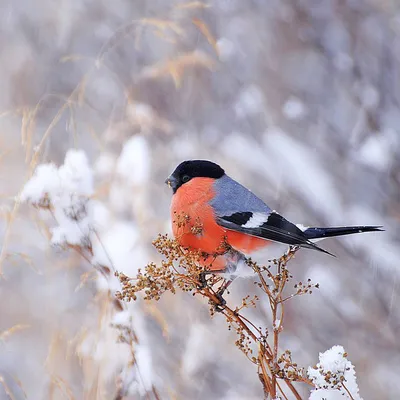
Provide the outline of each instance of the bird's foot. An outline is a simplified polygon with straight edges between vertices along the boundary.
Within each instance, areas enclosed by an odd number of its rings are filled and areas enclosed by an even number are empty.
[[[218,304],[216,303],[214,308],[216,312],[221,312],[224,310],[226,303],[226,301],[222,296],[225,290],[226,289],[222,290],[221,290],[216,293],[216,298],[217,298],[219,302]]]
[[[200,290],[206,288],[208,286],[206,276],[206,272],[201,272],[199,275],[198,282],[199,280],[199,284],[197,288]]]

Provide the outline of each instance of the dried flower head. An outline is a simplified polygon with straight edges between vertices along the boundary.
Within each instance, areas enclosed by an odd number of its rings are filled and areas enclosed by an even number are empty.
[[[226,241],[222,242],[217,254],[212,256],[181,247],[177,240],[171,238],[167,235],[161,235],[152,243],[162,258],[160,264],[150,263],[135,277],[128,277],[122,273],[115,273],[122,285],[121,291],[116,294],[118,299],[127,301],[136,300],[140,292],[146,300],[159,300],[165,291],[173,293],[179,290],[203,296],[209,300],[211,317],[218,311],[225,316],[229,330],[235,331],[237,338],[235,344],[257,368],[265,392],[275,397],[282,391],[278,380],[282,380],[297,397],[298,393],[291,382],[303,382],[311,384],[303,369],[298,367],[293,360],[289,350],[284,351],[281,355],[278,354],[279,342],[279,336],[283,329],[284,305],[287,300],[302,294],[311,293],[311,289],[319,286],[312,284],[309,279],[305,285],[301,282],[294,285],[296,290],[286,297],[282,294],[287,284],[293,278],[287,267],[288,262],[293,259],[298,248],[294,247],[278,259],[270,261],[268,266],[260,266],[250,258],[245,260],[249,267],[253,269],[258,279],[255,283],[268,298],[273,318],[272,335],[268,328],[257,327],[241,313],[248,307],[256,308],[259,300],[259,296],[245,296],[240,305],[234,306],[227,305],[221,294],[221,288],[225,287],[225,282],[220,275],[211,273],[213,261],[221,254],[229,255],[232,250]],[[175,214],[174,223],[181,228],[190,223],[190,229],[201,234],[203,227],[185,215]]]

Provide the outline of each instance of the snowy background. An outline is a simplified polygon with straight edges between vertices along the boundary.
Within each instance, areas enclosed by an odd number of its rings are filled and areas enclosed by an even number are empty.
[[[321,285],[319,291],[288,304],[281,349],[290,348],[297,363],[306,367],[318,363],[318,353],[342,344],[356,370],[360,393],[366,399],[395,399],[400,391],[399,366],[400,216],[400,6],[397,1],[353,0],[344,1],[220,0],[207,4],[196,2],[101,0],[48,1],[0,0],[0,187],[1,205],[0,234],[1,251],[0,312],[0,398],[31,399],[113,399],[119,376],[129,362],[126,346],[117,342],[118,333],[109,323],[132,324],[140,342],[135,349],[141,376],[133,370],[129,394],[134,399],[155,385],[162,399],[260,399],[263,393],[254,368],[234,346],[235,336],[220,317],[210,319],[207,304],[186,294],[167,295],[158,303],[138,302],[114,316],[104,293],[118,285],[95,272],[89,263],[76,254],[50,245],[65,240],[52,215],[25,204],[15,206],[14,199],[39,163],[52,162],[65,169],[48,173],[57,201],[63,202],[53,178],[59,174],[70,178],[70,190],[91,196],[89,213],[100,239],[94,249],[96,263],[112,265],[130,275],[157,257],[150,242],[160,232],[168,232],[170,192],[163,182],[177,163],[188,158],[208,158],[220,163],[230,175],[246,185],[275,209],[294,222],[318,226],[362,224],[385,225],[386,232],[330,240],[323,244],[337,259],[303,249],[289,267],[297,282],[309,278]],[[236,281],[227,299],[234,304],[255,288],[251,280]],[[262,261],[282,253],[285,247],[274,246],[256,259]],[[266,311],[262,309],[250,315],[262,325],[270,325]],[[63,163],[70,148],[81,149],[85,153],[75,153]]]

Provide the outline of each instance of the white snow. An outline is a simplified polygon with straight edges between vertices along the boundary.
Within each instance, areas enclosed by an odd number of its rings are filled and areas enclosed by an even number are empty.
[[[303,102],[296,97],[292,96],[287,100],[283,106],[282,111],[285,117],[290,120],[299,120],[303,118],[307,113],[307,109]]]
[[[236,115],[241,118],[254,115],[259,113],[263,111],[265,102],[263,93],[261,91],[257,86],[253,85],[249,85],[242,90],[239,95],[234,107]]]
[[[354,366],[347,359],[345,355],[345,351],[342,346],[335,345],[331,349],[319,354],[319,362],[316,369],[309,367],[307,372],[309,377],[317,388],[311,392],[309,399],[312,400],[329,400],[350,399],[350,397],[347,392],[349,392],[354,400],[362,400],[359,394],[359,390],[356,381]],[[339,382],[342,377],[344,377],[343,384]],[[332,377],[327,380],[327,376],[331,375]],[[334,383],[337,379],[339,383]],[[345,389],[343,385],[345,385],[347,391]]]
[[[25,185],[19,200],[22,202],[28,202],[34,205],[43,206],[50,206],[58,226],[52,229],[52,243],[58,245],[63,245],[67,243],[74,245],[78,245],[86,242],[92,230],[92,220],[91,209],[89,199],[93,192],[93,174],[88,162],[86,155],[83,151],[71,149],[67,153],[65,157],[64,164],[58,168],[52,163],[39,165],[36,169],[32,177]]]
[[[215,355],[215,348],[211,345],[204,345],[209,340],[211,344],[214,336],[214,334],[204,324],[198,323],[193,323],[190,328],[190,332],[186,344],[186,348],[183,354],[182,363],[182,369],[185,375],[191,380],[197,372],[209,362],[213,362]]]
[[[132,114],[133,112],[137,119],[152,119],[154,116],[154,112],[153,108],[149,105],[144,103],[137,103],[131,108]]]
[[[111,213],[104,203],[98,200],[91,200],[91,206],[93,222],[94,227],[96,230],[103,229],[107,228],[111,223]]]
[[[121,272],[133,277],[137,275],[138,269],[146,264],[145,249],[139,245],[139,233],[134,224],[122,221],[119,221],[108,227],[108,230],[104,233],[99,233],[100,242],[97,238],[93,238],[93,251],[94,255],[92,263],[101,265],[112,266],[114,270]],[[97,285],[102,289],[120,290],[120,286],[119,281],[113,276],[106,279],[101,274],[97,280]]]
[[[357,159],[364,164],[369,166],[379,171],[385,171],[389,168],[392,161],[392,157],[391,157],[393,146],[397,146],[397,139],[389,132],[384,132],[382,133],[374,133],[369,136],[364,142],[361,146],[356,154]]]
[[[235,53],[236,52],[235,45],[234,43],[226,38],[220,38],[217,42],[217,46],[219,53],[219,54],[221,61],[229,61]]]
[[[104,152],[99,156],[94,165],[94,168],[96,175],[103,177],[110,176],[114,171],[116,161],[114,156],[110,153]]]
[[[153,382],[154,378],[154,373],[152,365],[152,359],[151,352],[148,346],[141,344],[137,344],[135,348],[135,358],[136,362],[140,375],[137,381],[139,384],[137,388],[140,395],[143,396],[152,389]]]
[[[116,170],[120,177],[124,178],[129,183],[133,185],[138,185],[145,184],[149,178],[150,172],[150,165],[151,157],[148,143],[143,135],[134,135],[126,142],[117,163]]]
[[[132,187],[128,187],[122,183],[115,180],[111,185],[109,189],[109,197],[108,199],[113,211],[117,213],[122,213],[126,212],[130,209],[131,205],[128,200],[132,198]]]
[[[132,121],[141,126],[142,132],[147,132],[151,130],[158,118],[153,108],[149,104],[141,103],[135,103],[128,106],[127,111],[128,116],[130,117]]]
[[[116,313],[114,316],[111,323],[115,325],[119,325],[129,327],[131,327],[132,323],[132,314],[129,310],[126,310]]]
[[[36,205],[40,203],[48,196],[52,195],[60,190],[61,182],[58,173],[58,168],[54,164],[51,163],[47,164],[43,164],[38,166],[35,171],[32,177],[25,185],[20,197],[20,202],[29,202]]]

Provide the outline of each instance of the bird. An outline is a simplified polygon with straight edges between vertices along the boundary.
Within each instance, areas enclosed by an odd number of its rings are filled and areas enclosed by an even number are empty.
[[[325,238],[366,232],[383,231],[382,226],[305,227],[290,222],[274,210],[247,188],[226,174],[222,167],[210,160],[187,160],[180,163],[164,182],[172,189],[173,194],[170,208],[173,234],[179,245],[186,249],[199,251],[204,255],[203,262],[209,273],[224,273],[229,284],[238,276],[246,275],[249,268],[246,257],[255,251],[263,249],[273,241],[291,246],[310,249],[333,256],[333,254],[318,246],[316,242]]]

